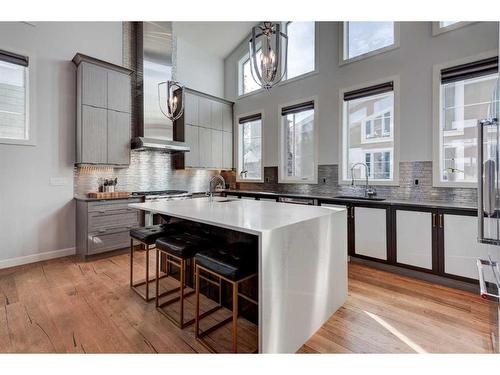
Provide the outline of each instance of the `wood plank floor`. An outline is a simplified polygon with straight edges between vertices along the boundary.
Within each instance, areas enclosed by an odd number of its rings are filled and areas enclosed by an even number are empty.
[[[0,353],[184,353],[207,352],[206,348],[195,340],[192,326],[181,331],[156,310],[153,301],[147,304],[128,287],[129,258],[127,253],[87,262],[83,262],[74,257],[69,257],[0,270]],[[488,305],[476,295],[424,282],[355,264],[349,264],[349,297],[345,304],[298,352],[305,353],[481,353],[490,352],[488,333]],[[240,351],[253,352],[256,344],[256,327],[247,321],[239,319]],[[230,348],[230,325],[212,334],[207,340],[221,352]],[[219,317],[229,312],[220,311]],[[192,303],[188,303],[188,310],[192,308]]]

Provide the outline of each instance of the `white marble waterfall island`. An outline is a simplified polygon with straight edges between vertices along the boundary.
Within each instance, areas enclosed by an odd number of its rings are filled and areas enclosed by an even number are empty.
[[[259,240],[259,352],[264,353],[292,353],[299,349],[345,301],[347,296],[347,230],[346,209],[296,205],[266,201],[216,198],[211,203],[207,197],[187,200],[153,202],[130,204],[133,208],[255,235]]]

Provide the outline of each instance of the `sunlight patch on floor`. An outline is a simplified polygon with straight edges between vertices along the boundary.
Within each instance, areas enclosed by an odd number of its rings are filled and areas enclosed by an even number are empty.
[[[416,353],[423,354],[427,353],[423,348],[409,338],[394,327],[378,316],[374,314],[367,311],[364,311],[366,314],[382,326],[407,345],[415,351]]]

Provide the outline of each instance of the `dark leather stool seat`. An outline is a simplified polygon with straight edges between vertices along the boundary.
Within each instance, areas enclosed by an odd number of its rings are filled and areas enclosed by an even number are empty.
[[[200,237],[187,233],[172,233],[170,235],[158,238],[156,241],[156,247],[160,250],[175,256],[179,258],[186,259],[192,258],[203,246],[207,246],[208,242],[204,240]]]
[[[157,238],[158,238],[165,234],[164,232],[168,226],[162,225],[155,225],[151,226],[137,228],[130,229],[130,237],[131,237],[145,244],[150,245],[154,244]]]
[[[213,248],[206,250],[197,253],[195,257],[197,264],[225,278],[235,281],[257,272],[257,252],[245,244],[237,243],[227,247]]]

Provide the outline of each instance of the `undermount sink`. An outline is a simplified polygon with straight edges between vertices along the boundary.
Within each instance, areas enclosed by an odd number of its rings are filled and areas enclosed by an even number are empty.
[[[375,201],[384,201],[385,199],[386,198],[369,197],[355,196],[351,196],[343,195],[341,196],[336,196],[333,198],[340,199],[354,199],[358,200]]]

